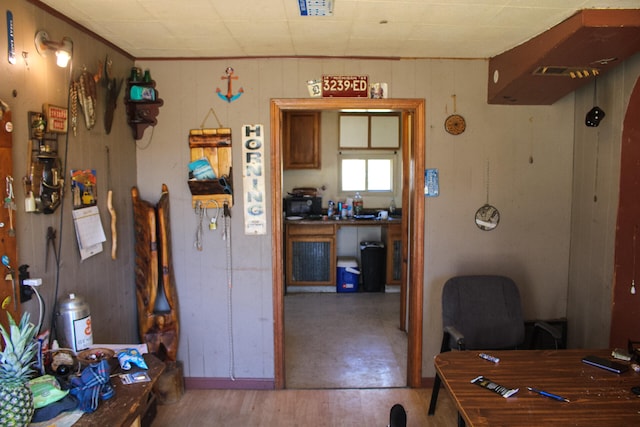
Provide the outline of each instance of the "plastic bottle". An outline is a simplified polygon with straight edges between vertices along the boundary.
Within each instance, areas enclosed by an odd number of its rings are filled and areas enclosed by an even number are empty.
[[[330,219],[334,214],[335,206],[333,201],[329,201],[328,204],[327,215]]]
[[[396,207],[395,199],[393,198],[392,198],[390,203],[389,210],[389,214],[393,215],[395,213]]]
[[[356,192],[353,200],[353,204],[354,214],[356,215],[360,215],[362,214],[363,206],[363,199],[359,192]]]

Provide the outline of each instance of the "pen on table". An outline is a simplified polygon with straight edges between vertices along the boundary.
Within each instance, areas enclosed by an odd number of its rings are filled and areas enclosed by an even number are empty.
[[[543,396],[551,398],[555,400],[567,402],[570,402],[570,400],[561,396],[544,391],[529,387],[527,387],[528,390],[536,393]]]
[[[490,361],[494,363],[499,363],[500,359],[498,358],[485,353],[480,353],[478,356],[486,360]]]

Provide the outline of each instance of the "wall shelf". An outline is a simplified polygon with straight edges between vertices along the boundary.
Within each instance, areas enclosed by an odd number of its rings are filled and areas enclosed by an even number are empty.
[[[209,129],[194,129],[190,131],[189,140],[190,158],[192,162],[203,158],[207,159],[217,179],[203,180],[189,179],[188,183],[192,196],[192,206],[196,207],[198,201],[207,208],[216,203],[222,208],[225,203],[231,208],[233,204],[232,149],[231,128],[213,128]]]
[[[125,102],[127,118],[127,122],[132,129],[134,138],[137,140],[141,139],[146,128],[157,124],[157,117],[159,114],[159,109],[163,104],[163,100],[158,97],[158,93],[155,87],[155,81],[152,80],[148,82],[128,80],[125,97]],[[132,99],[132,87],[140,88],[148,94],[153,94],[152,99],[141,99],[143,100]]]

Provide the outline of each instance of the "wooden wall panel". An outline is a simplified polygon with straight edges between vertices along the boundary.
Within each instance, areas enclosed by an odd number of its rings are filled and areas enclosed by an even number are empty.
[[[614,278],[610,346],[626,348],[628,338],[640,342],[640,197],[640,134],[640,79],[638,79],[630,99],[624,121],[621,146],[620,192],[615,247]],[[635,284],[635,294],[631,293],[632,284]]]
[[[6,328],[7,318],[5,312],[9,311],[16,321],[19,321],[20,311],[17,254],[17,246],[15,234],[16,222],[16,210],[11,212],[5,207],[6,189],[6,181],[8,177],[13,178],[12,153],[12,133],[13,127],[11,111],[5,111],[0,122],[0,177],[3,186],[2,201],[2,207],[0,211],[0,257],[7,255],[11,268],[16,271],[13,274],[14,284],[8,275],[9,271],[7,267],[0,265],[1,276],[0,281],[0,299],[1,309],[0,321]]]

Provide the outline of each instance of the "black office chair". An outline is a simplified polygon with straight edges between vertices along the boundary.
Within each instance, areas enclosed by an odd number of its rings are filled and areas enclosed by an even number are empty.
[[[459,276],[451,278],[444,285],[442,296],[443,335],[441,352],[446,352],[452,349],[465,350],[483,350],[516,349],[521,348],[525,340],[525,328],[519,291],[513,280],[507,277],[494,275],[480,275],[476,276]],[[543,330],[550,334],[557,348],[563,347],[561,331],[546,322],[537,321],[534,325],[534,335],[537,335],[537,330]],[[428,414],[432,416],[435,412],[438,394],[441,384],[441,377],[436,373]],[[464,421],[458,415],[458,424],[464,426]]]

